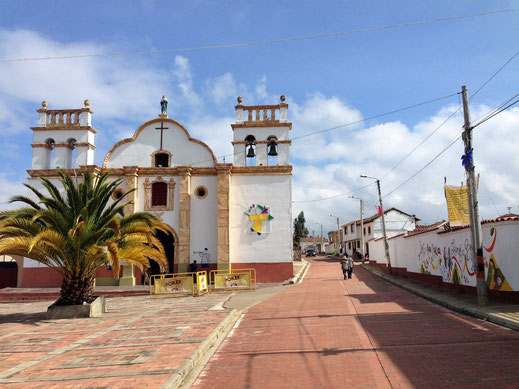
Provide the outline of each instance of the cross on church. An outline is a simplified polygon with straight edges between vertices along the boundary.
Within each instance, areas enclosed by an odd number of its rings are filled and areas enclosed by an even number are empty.
[[[165,129],[169,129],[168,127],[164,127],[163,124],[162,120],[161,123],[161,127],[157,128],[154,129],[159,130],[161,131],[160,144],[160,150],[164,149],[163,148],[163,130]]]

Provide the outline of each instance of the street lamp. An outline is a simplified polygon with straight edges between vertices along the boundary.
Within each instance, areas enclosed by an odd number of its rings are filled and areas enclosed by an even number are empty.
[[[362,174],[362,175],[359,176],[362,178],[367,178],[376,180],[379,198],[381,216],[382,220],[383,234],[384,237],[385,255],[388,266],[389,273],[392,274],[391,261],[390,263],[389,246],[387,240],[387,236],[385,224],[385,220],[383,207],[380,187],[380,183],[379,179]]]
[[[335,249],[339,254],[339,242],[338,244],[340,237],[340,230],[339,217],[337,217],[331,214],[328,215],[331,217],[336,217],[337,225],[337,237],[335,245]]]
[[[361,244],[362,252],[361,250],[362,256],[362,263],[364,263],[365,255],[365,245],[364,240],[363,213],[363,199],[358,197],[352,196],[349,197],[351,198],[360,200],[360,219],[361,223],[360,227],[361,239]]]

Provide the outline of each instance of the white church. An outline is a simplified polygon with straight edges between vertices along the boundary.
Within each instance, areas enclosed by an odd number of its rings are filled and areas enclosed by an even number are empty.
[[[190,263],[197,262],[199,270],[256,268],[258,282],[279,282],[292,277],[292,168],[289,157],[291,124],[287,119],[288,105],[282,95],[278,105],[245,106],[240,96],[235,107],[236,121],[230,126],[233,133],[234,163],[219,163],[210,147],[202,141],[192,138],[187,128],[167,115],[167,98],[161,101],[162,113],[136,128],[133,137],[117,141],[107,153],[101,166],[94,165],[96,131],[92,125],[93,112],[87,99],[80,109],[49,109],[45,100],[39,110],[38,126],[33,127],[33,148],[32,169],[28,171],[30,184],[39,187],[39,177],[58,180],[57,167],[74,176],[87,168],[93,171],[108,171],[115,178],[124,178],[114,197],[134,188],[138,189],[129,195],[134,202],[125,209],[125,214],[140,211],[151,212],[169,226],[170,233],[158,236],[167,251],[170,272],[186,272]],[[26,258],[18,258],[18,287],[61,286],[61,280],[57,272]],[[120,279],[113,279],[111,269],[105,268],[96,275],[96,285],[141,284],[142,276],[138,270],[125,266]],[[152,266],[152,272],[158,272],[158,266]]]

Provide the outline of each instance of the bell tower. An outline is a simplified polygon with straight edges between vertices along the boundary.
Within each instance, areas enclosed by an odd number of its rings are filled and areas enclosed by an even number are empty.
[[[242,97],[237,98],[238,103],[235,107],[236,113],[236,123],[231,125],[233,130],[234,166],[238,167],[249,166],[285,166],[290,165],[289,150],[291,142],[289,135],[292,125],[287,120],[288,103],[287,105],[283,94],[280,98],[280,104],[276,105],[266,105],[244,106]]]
[[[65,169],[70,169],[85,165],[94,165],[94,139],[97,132],[91,125],[91,116],[94,112],[89,108],[90,101],[85,99],[83,108],[75,109],[49,110],[47,102],[42,101],[42,108],[38,109],[39,116],[38,125],[30,128],[33,132],[33,147],[32,170],[39,170],[60,168]]]

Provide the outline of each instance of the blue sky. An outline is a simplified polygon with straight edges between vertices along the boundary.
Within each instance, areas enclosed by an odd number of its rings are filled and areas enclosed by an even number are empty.
[[[286,94],[295,137],[458,92],[464,83],[473,93],[518,50],[519,10],[488,15],[368,31],[321,38],[238,47],[141,55],[98,57],[45,61],[0,62],[0,137],[5,150],[0,156],[0,184],[4,189],[0,203],[19,190],[31,163],[31,127],[42,99],[49,101],[49,108],[77,108],[88,97],[94,110],[93,125],[99,132],[96,138],[96,162],[100,164],[111,144],[132,134],[142,122],[158,115],[160,96],[168,95],[170,116],[184,124],[191,134],[207,142],[217,156],[230,153],[231,130],[236,96],[244,96],[244,104],[277,103],[280,94]],[[0,59],[134,52],[253,42],[358,30],[504,10],[516,6],[513,1],[348,1],[248,2],[206,1],[170,2],[149,0],[145,1],[35,2],[30,1],[0,2]],[[358,177],[363,173],[381,178],[459,106],[458,95],[430,104],[293,142],[291,159],[294,166],[294,217],[303,209],[310,224],[319,230],[318,222],[331,229],[335,220],[326,215],[334,214],[346,222],[357,216],[359,204],[345,196],[323,201],[299,202],[340,195],[367,183]],[[480,189],[482,216],[489,218],[507,212],[507,205],[519,212],[517,176],[519,165],[515,151],[519,113],[516,107],[480,126],[475,134],[477,168],[486,187]],[[464,179],[459,159],[463,149],[460,141],[410,182],[384,199],[385,207],[395,206],[428,222],[447,218],[442,189],[444,175],[454,185]],[[461,115],[457,114],[381,182],[383,195],[389,193],[429,161],[454,138],[461,125]],[[474,120],[519,91],[518,57],[514,59],[470,101]],[[354,194],[366,199],[368,215],[375,211],[376,190],[371,186]]]

